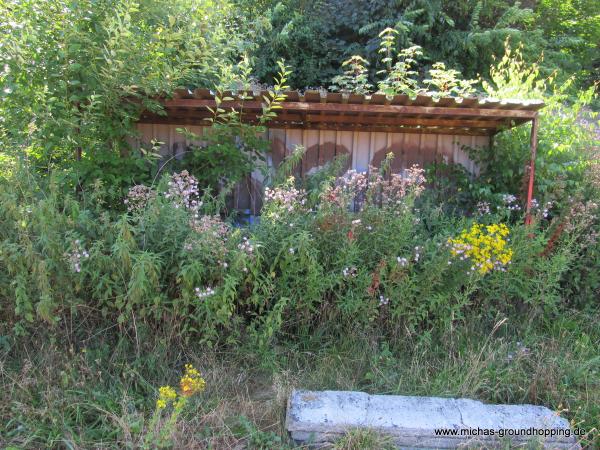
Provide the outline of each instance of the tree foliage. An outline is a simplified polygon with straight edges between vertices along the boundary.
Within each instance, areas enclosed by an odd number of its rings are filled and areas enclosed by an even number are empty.
[[[57,166],[72,169],[73,184],[82,179],[102,178],[111,185],[130,184],[131,178],[145,173],[152,162],[146,158],[127,157],[129,148],[126,138],[133,135],[132,126],[143,107],[157,112],[159,104],[151,99],[158,95],[167,95],[179,86],[192,85],[213,86],[235,74],[235,62],[243,45],[237,37],[232,11],[228,2],[205,0],[80,0],[7,0],[0,3],[2,16],[0,44],[1,68],[0,135],[3,151],[11,149],[24,153],[42,169]]]
[[[323,86],[339,73],[342,62],[354,55],[360,55],[371,63],[371,76],[386,68],[386,62],[374,64],[381,40],[377,33],[386,28],[395,29],[398,48],[421,46],[426,57],[424,70],[435,61],[444,61],[448,67],[459,71],[467,78],[486,77],[494,55],[502,55],[505,40],[510,37],[512,42],[524,44],[523,52],[527,61],[534,62],[544,53],[541,71],[547,75],[556,70],[562,75],[578,72],[584,82],[590,83],[598,79],[598,67],[600,63],[600,4],[593,0],[543,0],[531,8],[517,1],[495,0],[463,0],[450,2],[439,0],[302,0],[267,0],[262,2],[262,9],[255,12],[257,19],[249,26],[257,31],[253,54],[258,78],[267,79],[275,73],[275,60],[283,56],[292,67],[294,75],[291,81],[294,87]],[[243,8],[247,0],[235,0]]]

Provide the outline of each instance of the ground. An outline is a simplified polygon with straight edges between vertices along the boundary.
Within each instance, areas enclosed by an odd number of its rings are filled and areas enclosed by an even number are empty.
[[[495,329],[477,323],[458,324],[452,332],[443,336],[427,335],[407,335],[392,343],[355,332],[337,339],[317,333],[294,343],[281,342],[262,352],[253,351],[244,343],[224,349],[210,349],[193,342],[166,346],[141,333],[137,340],[122,340],[114,345],[100,336],[64,351],[64,343],[48,341],[28,344],[5,342],[1,371],[3,399],[0,408],[8,432],[2,435],[3,444],[17,448],[39,448],[49,446],[80,448],[134,448],[141,443],[156,397],[157,386],[176,382],[184,363],[190,362],[200,369],[207,383],[207,389],[190,404],[177,424],[173,438],[173,448],[292,448],[284,428],[285,408],[288,396],[293,388],[312,389],[360,390],[371,393],[463,397],[498,403],[529,403],[545,405],[567,417],[573,426],[589,431],[582,443],[591,445],[599,425],[600,409],[600,357],[598,350],[600,328],[597,316],[573,313],[548,324],[501,322]],[[385,448],[387,441],[371,434],[354,432],[340,443],[339,448]]]

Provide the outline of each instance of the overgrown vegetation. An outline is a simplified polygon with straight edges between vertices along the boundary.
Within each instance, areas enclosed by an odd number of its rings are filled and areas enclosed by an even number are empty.
[[[544,56],[542,71],[547,76],[557,70],[561,81],[576,73],[580,74],[578,87],[591,85],[599,79],[598,71],[600,54],[600,6],[594,0],[544,0],[532,3],[501,0],[486,1],[476,0],[451,1],[369,0],[313,0],[300,2],[289,0],[265,0],[260,2],[236,0],[246,15],[254,19],[245,25],[256,32],[258,38],[252,53],[259,79],[264,79],[276,73],[275,63],[278,58],[286,58],[294,73],[291,82],[294,87],[301,88],[327,85],[332,78],[339,74],[341,63],[356,54],[371,62],[370,76],[374,77],[378,71],[386,68],[385,62],[375,63],[380,41],[376,33],[388,27],[393,28],[398,34],[398,44],[401,49],[417,45],[423,47],[426,58],[420,70],[424,73],[435,61],[444,61],[448,67],[460,71],[468,78],[486,77],[495,55],[502,55],[505,39],[524,43],[524,53],[529,64]]]
[[[39,171],[61,172],[65,184],[82,188],[100,178],[110,189],[112,199],[120,198],[133,182],[150,182],[155,164],[150,148],[143,154],[131,153],[127,138],[136,135],[132,127],[143,108],[155,111],[161,109],[153,97],[172,93],[176,87],[187,85],[215,87],[238,78],[237,65],[243,41],[232,27],[233,11],[227,2],[218,1],[110,0],[74,2],[69,0],[53,1],[10,1],[2,2],[1,42],[2,57],[0,113],[2,117],[0,137],[3,149],[26,153],[32,166]]]
[[[543,404],[568,418],[573,426],[587,430],[581,445],[598,446],[600,391],[600,324],[598,320],[600,289],[600,169],[594,87],[578,89],[590,81],[595,59],[593,5],[582,2],[540,2],[533,11],[505,2],[372,3],[371,10],[356,8],[354,17],[336,3],[102,0],[82,2],[3,2],[0,128],[0,418],[0,443],[8,448],[294,448],[283,428],[284,404],[291,389],[356,389],[379,393],[473,397],[491,402]],[[490,97],[545,101],[540,120],[533,225],[524,226],[523,169],[529,155],[529,130],[523,126],[496,136],[493,151],[467,149],[480,168],[476,177],[457,166],[414,167],[392,174],[391,156],[365,173],[343,170],[347,162],[338,158],[306,178],[295,177],[305,149],[297,148],[271,173],[263,162],[270,147],[260,135],[277,112],[288,85],[325,84],[349,92],[445,96],[471,95],[477,73],[482,74],[481,92]],[[170,95],[177,86],[214,88],[217,101],[205,147],[185,149],[184,157],[159,160],[154,147],[133,153],[127,143],[141,108],[160,111],[155,95]],[[226,206],[231,187],[251,170],[263,170],[266,186],[260,220],[244,226]],[[240,112],[219,108],[231,87],[243,106],[244,90],[273,74],[277,72],[256,124],[246,124]],[[333,448],[388,448],[388,438],[356,429]],[[307,34],[338,5],[337,16],[307,42]],[[577,79],[551,71],[564,62],[577,63]],[[548,50],[539,64],[530,64],[532,53]],[[559,53],[553,41],[572,37]],[[493,53],[504,54],[488,71]],[[191,142],[201,138],[183,130]]]

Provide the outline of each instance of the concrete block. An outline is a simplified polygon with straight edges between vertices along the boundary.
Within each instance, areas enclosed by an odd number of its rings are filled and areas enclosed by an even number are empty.
[[[399,449],[492,448],[505,448],[509,442],[511,448],[536,443],[547,449],[579,449],[575,436],[571,433],[568,421],[545,407],[530,405],[491,405],[468,399],[382,395],[370,395],[360,392],[338,391],[307,391],[297,390],[292,393],[288,401],[286,428],[296,442],[313,444],[316,448],[337,440],[350,430],[358,428],[368,428],[391,437]],[[548,430],[546,436],[533,435],[534,430]],[[530,430],[528,435],[515,435],[515,430]],[[439,434],[442,429],[457,435]]]

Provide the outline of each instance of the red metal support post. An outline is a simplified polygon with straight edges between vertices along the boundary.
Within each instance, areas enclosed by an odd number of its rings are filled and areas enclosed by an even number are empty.
[[[536,114],[532,121],[530,140],[530,145],[531,157],[529,165],[529,177],[527,195],[526,211],[525,224],[530,225],[532,221],[531,212],[531,208],[533,196],[535,173],[535,164],[537,149],[538,123],[538,115]]]

